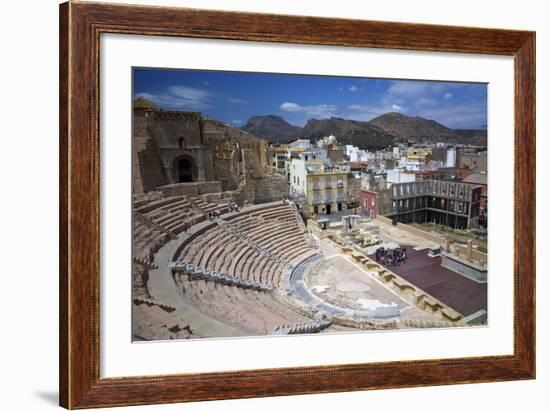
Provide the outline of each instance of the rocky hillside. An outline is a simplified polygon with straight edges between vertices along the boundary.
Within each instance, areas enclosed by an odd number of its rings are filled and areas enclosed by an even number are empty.
[[[433,120],[426,119],[421,117],[413,117],[393,112],[389,112],[369,121],[369,124],[377,126],[400,139],[408,139],[418,141],[425,141],[434,142],[441,141],[455,143],[465,143],[486,145],[487,134],[486,130],[458,130],[449,128]]]
[[[297,138],[308,139],[313,142],[317,139],[333,134],[337,137],[340,144],[351,144],[363,149],[379,149],[384,148],[396,141],[403,140],[411,140],[421,142],[442,142],[483,145],[487,145],[487,130],[462,130],[449,128],[435,121],[419,117],[413,117],[391,112],[382,115],[368,122],[351,120],[334,117],[322,120],[310,119],[303,128],[289,124],[282,117],[273,115],[251,117],[242,129],[258,137],[264,138],[272,142],[289,142]]]
[[[264,138],[272,142],[288,142],[296,139],[300,131],[300,128],[287,123],[282,117],[273,115],[269,115],[265,116],[252,116],[242,128],[243,130],[261,138]]]
[[[313,142],[318,139],[332,134],[336,136],[340,144],[349,144],[357,146],[361,149],[380,149],[391,145],[394,139],[393,135],[376,126],[366,122],[349,120],[333,117],[329,119],[320,120],[312,119],[308,121],[300,133],[300,138],[311,140]]]

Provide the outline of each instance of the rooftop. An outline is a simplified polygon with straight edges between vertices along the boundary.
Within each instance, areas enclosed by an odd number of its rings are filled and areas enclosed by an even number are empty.
[[[463,182],[483,185],[487,185],[487,174],[479,173],[475,174],[471,174],[462,180]]]

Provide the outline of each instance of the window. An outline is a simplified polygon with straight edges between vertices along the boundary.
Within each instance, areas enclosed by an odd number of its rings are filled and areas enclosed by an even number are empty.
[[[178,144],[179,148],[185,148],[185,139],[182,137],[181,136],[178,140]]]

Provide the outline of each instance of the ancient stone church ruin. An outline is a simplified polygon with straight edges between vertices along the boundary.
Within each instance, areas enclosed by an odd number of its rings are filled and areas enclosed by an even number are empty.
[[[166,196],[191,194],[192,195],[215,194],[241,205],[246,201],[252,204],[280,200],[287,193],[285,177],[271,171],[267,164],[267,141],[255,137],[241,130],[215,120],[203,118],[199,112],[173,111],[160,110],[155,104],[140,96],[134,103],[132,161],[132,171],[133,193],[136,198],[153,191],[159,192]]]

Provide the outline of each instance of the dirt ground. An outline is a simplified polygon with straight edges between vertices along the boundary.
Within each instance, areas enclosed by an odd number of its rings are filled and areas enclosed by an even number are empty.
[[[473,245],[481,251],[486,252],[487,248],[487,236],[459,230],[455,230],[445,227],[430,223],[424,223],[420,224],[414,223],[409,224],[409,225],[427,232],[435,232],[439,234],[447,234],[450,240],[462,244],[466,244],[469,239],[471,239]]]

